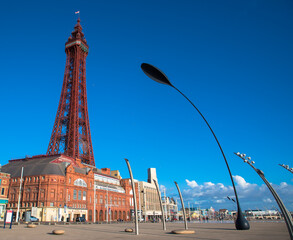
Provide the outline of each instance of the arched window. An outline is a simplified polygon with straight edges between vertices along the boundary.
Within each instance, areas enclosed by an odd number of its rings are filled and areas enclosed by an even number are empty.
[[[82,179],[78,179],[74,181],[74,185],[83,187],[87,187],[87,186],[86,182]]]

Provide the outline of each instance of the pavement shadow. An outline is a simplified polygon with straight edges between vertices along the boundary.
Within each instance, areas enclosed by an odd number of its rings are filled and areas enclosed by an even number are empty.
[[[234,231],[237,229],[225,228],[208,228],[202,227],[199,229],[205,229],[218,230],[223,230],[227,231],[228,230]]]

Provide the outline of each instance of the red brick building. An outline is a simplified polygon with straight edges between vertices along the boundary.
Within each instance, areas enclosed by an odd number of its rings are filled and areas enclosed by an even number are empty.
[[[3,221],[7,203],[8,203],[8,194],[9,188],[10,174],[2,172],[0,167],[0,221]]]
[[[110,169],[107,168],[99,169],[83,163],[79,160],[60,154],[49,156],[43,155],[34,157],[16,160],[12,160],[7,164],[2,167],[2,171],[9,173],[11,177],[9,185],[9,200],[8,207],[16,211],[17,209],[20,184],[22,185],[20,203],[20,218],[23,218],[25,212],[30,211],[32,216],[38,217],[40,221],[75,221],[77,217],[84,216],[89,221],[116,221],[120,219],[126,221],[131,220],[131,213],[133,209],[133,196],[129,179],[120,179],[110,175]],[[21,170],[23,166],[23,180],[21,184]],[[136,192],[138,187],[136,183]]]

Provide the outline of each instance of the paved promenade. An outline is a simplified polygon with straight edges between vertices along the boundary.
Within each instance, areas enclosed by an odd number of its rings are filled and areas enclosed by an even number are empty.
[[[81,240],[102,239],[102,240],[106,239],[145,240],[156,239],[163,240],[188,239],[211,240],[252,240],[256,239],[261,240],[288,240],[290,239],[284,222],[250,222],[251,229],[247,231],[236,231],[233,223],[188,223],[188,228],[196,231],[196,234],[186,235],[178,235],[169,233],[173,230],[185,228],[183,223],[167,223],[167,232],[162,231],[162,223],[143,223],[139,224],[139,235],[137,236],[133,233],[128,233],[124,232],[125,228],[134,228],[134,223],[104,224],[83,224],[61,225],[39,225],[35,228],[27,228],[25,224],[13,226],[13,229],[3,229],[3,226],[0,227],[0,240],[23,240],[27,239],[32,240],[45,240],[49,239],[70,240],[77,239]],[[65,230],[65,235],[53,235],[52,230],[59,229]]]

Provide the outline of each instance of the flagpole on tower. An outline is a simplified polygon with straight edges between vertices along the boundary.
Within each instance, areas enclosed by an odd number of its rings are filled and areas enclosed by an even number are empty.
[[[76,11],[75,14],[77,14],[78,19],[80,19],[80,11]]]

